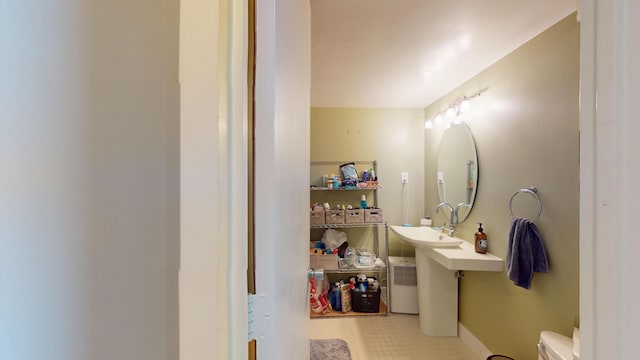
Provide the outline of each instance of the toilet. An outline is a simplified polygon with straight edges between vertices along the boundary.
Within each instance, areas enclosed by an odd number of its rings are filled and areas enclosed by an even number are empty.
[[[557,333],[549,331],[541,331],[540,338],[538,345],[538,360],[579,360],[579,331],[576,327],[573,334],[573,339]]]

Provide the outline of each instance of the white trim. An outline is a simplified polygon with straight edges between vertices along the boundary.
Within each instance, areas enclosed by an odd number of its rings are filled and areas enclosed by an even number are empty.
[[[580,301],[581,334],[584,340],[582,344],[581,354],[584,359],[593,359],[595,344],[593,340],[595,335],[596,299],[595,291],[597,287],[594,263],[595,213],[596,204],[595,183],[595,107],[596,103],[595,72],[595,2],[591,0],[581,0],[580,5],[580,61],[581,65],[580,84],[580,233]]]
[[[248,7],[247,2],[224,0],[221,8],[226,12],[221,15],[228,19],[225,35],[225,45],[229,50],[229,55],[220,60],[219,71],[225,75],[224,80],[219,82],[221,95],[225,95],[226,105],[221,107],[220,122],[226,121],[224,131],[221,126],[221,135],[225,135],[224,147],[220,146],[220,155],[224,154],[224,166],[221,170],[225,176],[221,178],[224,201],[224,207],[217,209],[226,223],[225,229],[227,244],[226,262],[228,271],[225,286],[222,295],[226,295],[228,302],[230,342],[229,359],[243,359],[248,357],[247,343],[248,323],[247,275],[248,263],[248,166],[247,95]]]
[[[492,353],[480,340],[461,323],[458,323],[458,330],[459,338],[470,348],[472,352],[478,356],[478,359],[483,360],[488,358]]]
[[[180,113],[180,255],[179,288],[180,360],[211,359],[240,359],[248,357],[247,340],[248,325],[246,271],[247,267],[247,165],[246,100],[247,4],[230,0],[196,0],[180,2],[180,59],[179,72],[181,104]]]

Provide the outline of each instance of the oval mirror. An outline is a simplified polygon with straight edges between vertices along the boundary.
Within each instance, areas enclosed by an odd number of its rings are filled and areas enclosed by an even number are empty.
[[[465,220],[472,208],[477,189],[478,163],[475,144],[470,130],[466,124],[453,124],[444,132],[439,149],[437,161],[437,187],[440,202],[449,204],[454,208],[455,222],[460,223]]]

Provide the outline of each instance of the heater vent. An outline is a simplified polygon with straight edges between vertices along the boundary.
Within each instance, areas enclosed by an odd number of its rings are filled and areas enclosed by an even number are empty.
[[[417,277],[416,270],[415,266],[408,267],[406,266],[394,266],[393,272],[394,274],[393,283],[394,285],[413,286],[417,286]]]
[[[415,258],[401,257],[393,257],[389,256],[390,279],[389,283],[390,309],[392,313],[418,314],[417,286],[417,275],[415,262]]]

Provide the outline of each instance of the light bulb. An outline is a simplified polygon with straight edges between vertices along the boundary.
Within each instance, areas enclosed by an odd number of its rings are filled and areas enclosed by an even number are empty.
[[[438,114],[435,118],[435,124],[439,124],[443,121],[443,117],[442,114]]]
[[[454,117],[455,117],[456,113],[454,109],[455,108],[451,108],[447,109],[446,113],[446,117],[450,119]]]
[[[461,117],[457,116],[459,117],[456,117],[453,121],[454,124],[458,125],[462,123],[462,121]]]
[[[465,99],[461,102],[460,107],[460,112],[467,112],[471,109],[471,105],[469,100],[467,99]]]
[[[432,121],[431,120],[427,120],[425,123],[424,128],[427,129],[432,129],[433,127],[434,126]]]

